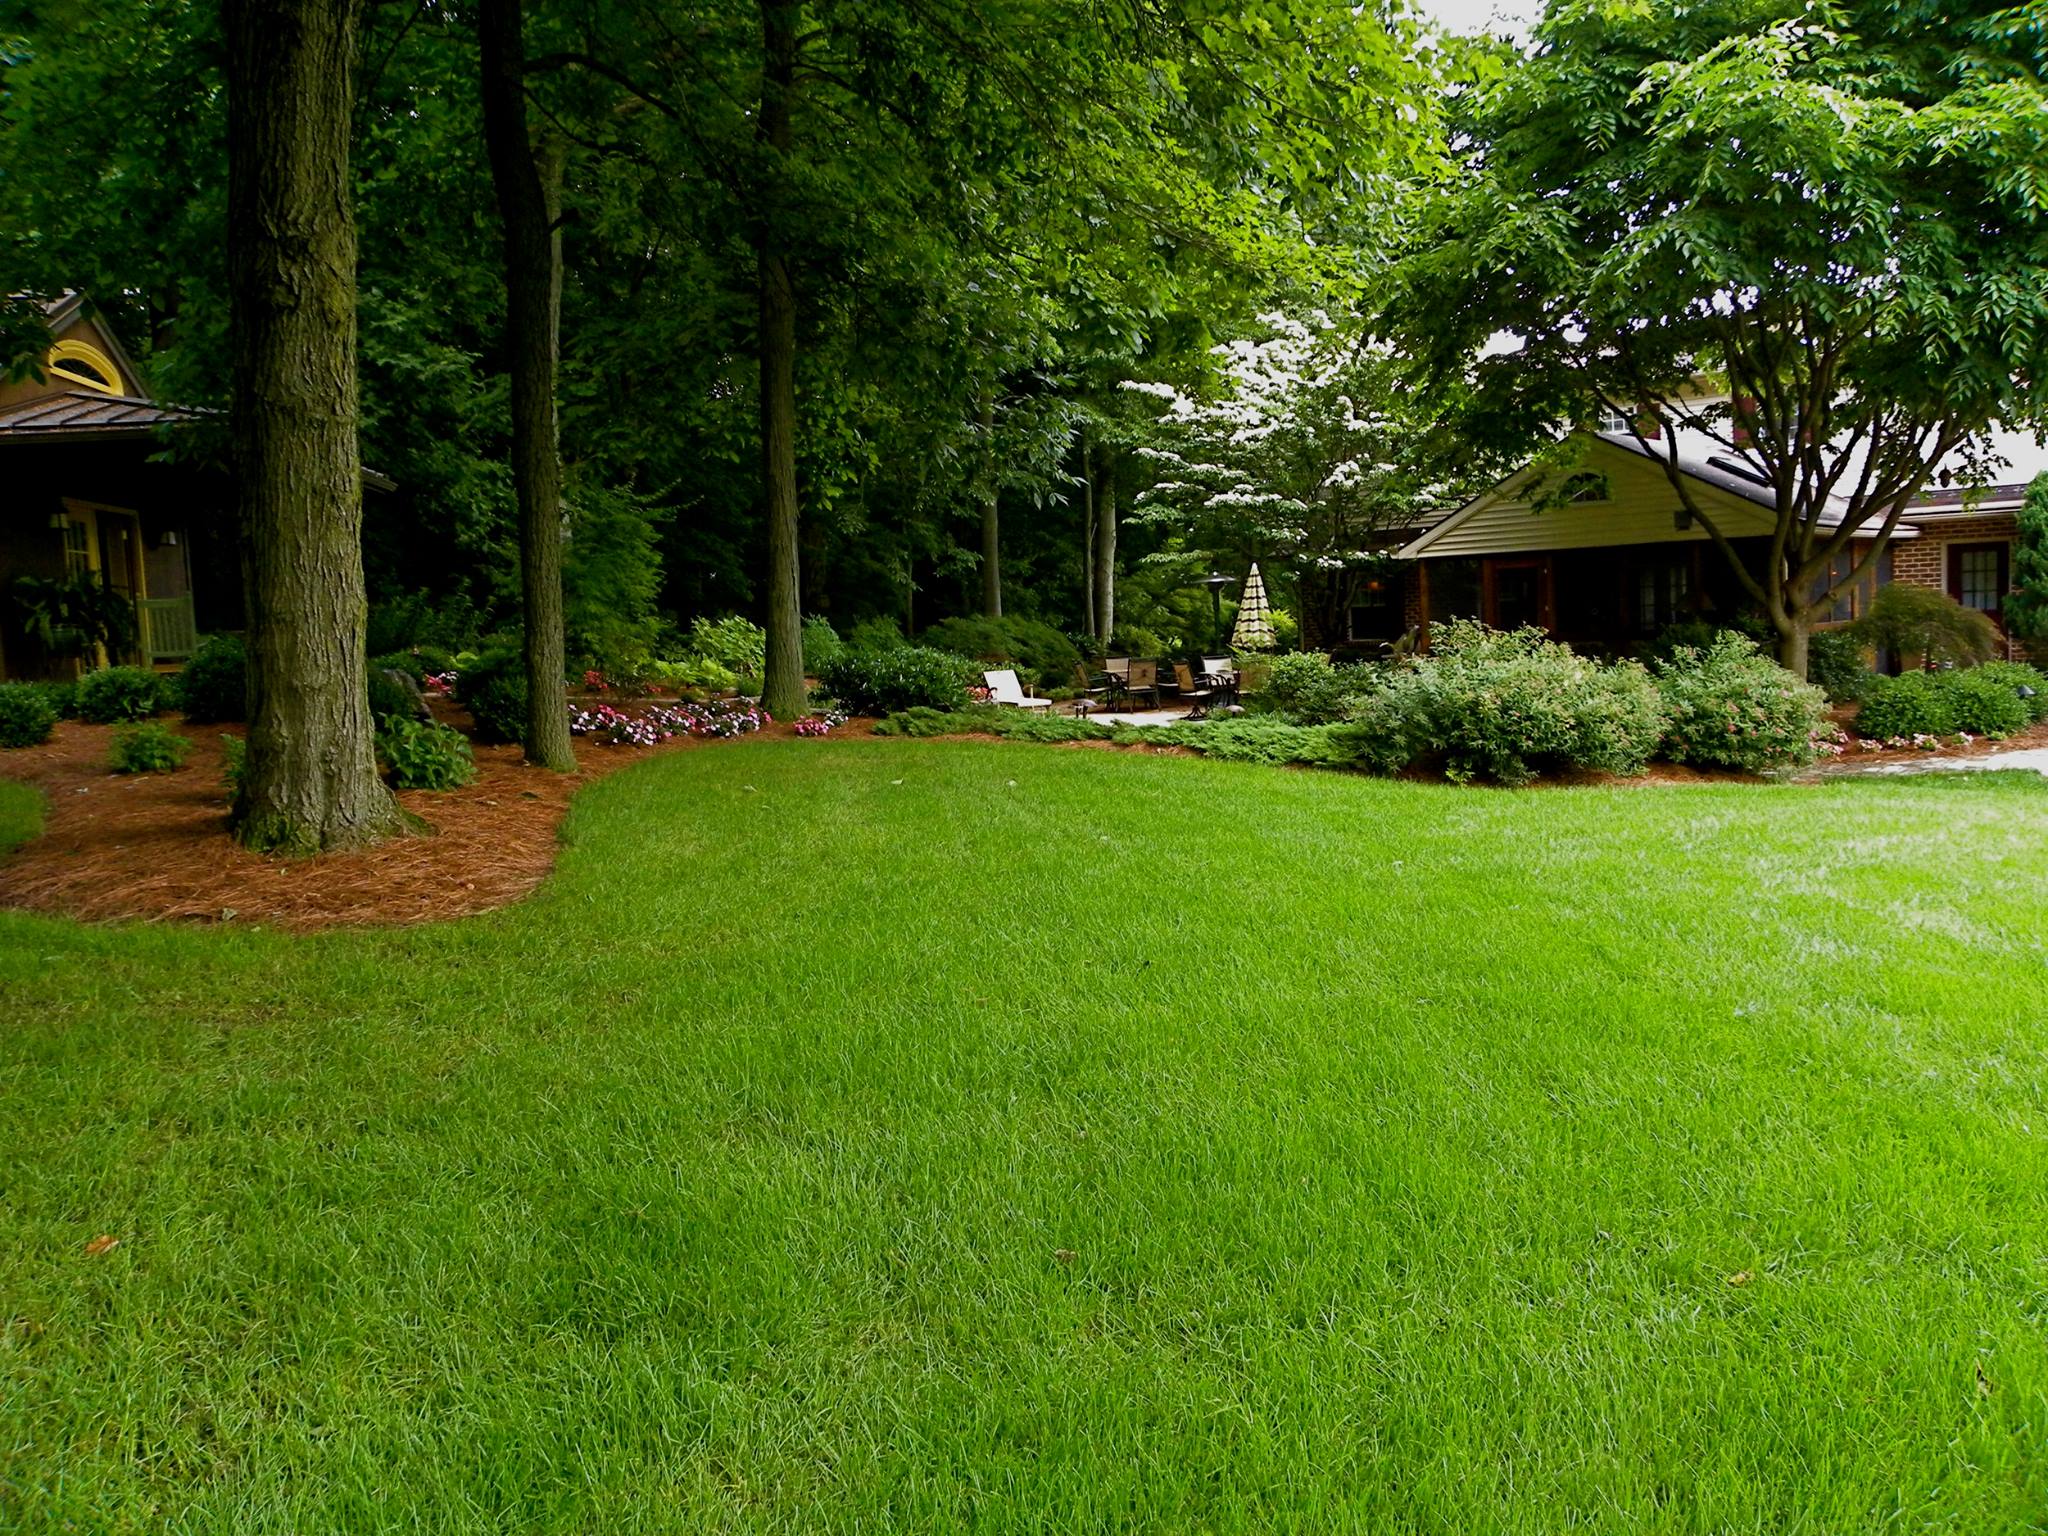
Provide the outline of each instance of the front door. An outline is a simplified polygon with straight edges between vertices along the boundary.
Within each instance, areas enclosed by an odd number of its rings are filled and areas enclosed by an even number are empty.
[[[1551,593],[1551,563],[1548,557],[1526,559],[1495,559],[1488,562],[1485,596],[1485,620],[1492,628],[1508,630],[1532,625],[1550,631],[1554,622]]]

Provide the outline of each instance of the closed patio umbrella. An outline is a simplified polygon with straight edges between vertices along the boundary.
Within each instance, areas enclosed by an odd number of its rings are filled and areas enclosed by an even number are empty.
[[[1258,566],[1254,563],[1250,569],[1243,588],[1230,642],[1233,650],[1265,650],[1275,646],[1275,637],[1267,595]]]

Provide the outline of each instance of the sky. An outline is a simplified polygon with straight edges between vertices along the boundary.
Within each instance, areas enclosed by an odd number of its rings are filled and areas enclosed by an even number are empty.
[[[1518,37],[1525,37],[1532,22],[1540,10],[1540,0],[1412,0],[1414,9],[1437,20],[1449,30],[1467,33],[1504,31]]]

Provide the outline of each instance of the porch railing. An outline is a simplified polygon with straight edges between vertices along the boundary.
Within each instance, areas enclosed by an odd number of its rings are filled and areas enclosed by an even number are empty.
[[[149,664],[189,658],[197,648],[198,639],[192,598],[188,595],[174,598],[147,598],[138,602],[141,647]]]

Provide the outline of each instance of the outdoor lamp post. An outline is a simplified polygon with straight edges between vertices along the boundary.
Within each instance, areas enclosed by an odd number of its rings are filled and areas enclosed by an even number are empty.
[[[1210,590],[1212,598],[1212,633],[1215,645],[1220,649],[1222,642],[1220,603],[1222,589],[1233,579],[1212,569],[1211,573],[1202,582]]]

